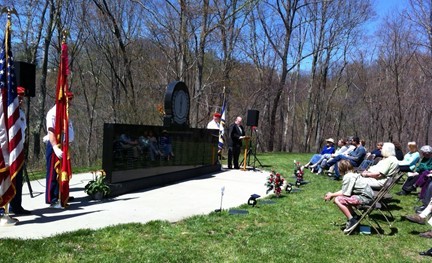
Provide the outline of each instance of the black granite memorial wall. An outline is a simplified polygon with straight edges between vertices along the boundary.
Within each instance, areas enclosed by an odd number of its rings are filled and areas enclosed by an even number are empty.
[[[112,195],[117,195],[154,186],[160,186],[209,173],[220,171],[220,166],[217,161],[218,130],[183,128],[176,127],[168,128],[156,126],[116,124],[105,123],[104,128],[103,159],[102,166],[106,173],[107,182],[110,184]]]

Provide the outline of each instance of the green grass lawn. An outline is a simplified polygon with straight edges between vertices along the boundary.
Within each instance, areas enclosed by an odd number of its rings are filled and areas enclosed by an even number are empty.
[[[332,202],[324,202],[323,197],[327,191],[335,191],[340,189],[340,183],[307,172],[304,179],[311,182],[301,187],[301,192],[285,194],[280,198],[269,197],[276,202],[272,204],[260,204],[256,207],[244,205],[239,208],[249,210],[248,215],[231,215],[226,211],[205,216],[195,216],[173,224],[163,221],[155,221],[144,224],[129,224],[111,227],[96,231],[90,230],[82,230],[39,240],[20,240],[6,239],[0,240],[2,262],[412,262],[429,260],[418,255],[418,252],[430,248],[432,244],[430,240],[419,237],[417,233],[429,230],[430,226],[417,225],[401,219],[402,215],[412,214],[414,206],[418,205],[415,195],[399,197],[393,194],[395,200],[392,204],[395,219],[391,230],[383,220],[379,221],[385,232],[383,236],[375,234],[346,236],[341,230],[341,225],[345,223],[345,218]],[[294,159],[306,163],[311,154],[271,153],[258,155],[259,160],[269,170],[274,169],[282,174],[288,182],[293,182]],[[396,185],[392,192],[400,190],[401,185]]]

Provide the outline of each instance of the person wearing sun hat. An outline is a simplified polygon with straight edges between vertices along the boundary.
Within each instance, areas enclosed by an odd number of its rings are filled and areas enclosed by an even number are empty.
[[[325,166],[322,165],[323,170],[329,170],[331,166],[335,166],[334,167],[335,176],[331,179],[336,180],[340,180],[340,178],[337,163],[341,160],[346,159],[344,160],[349,160],[354,167],[358,167],[364,159],[366,154],[366,150],[360,142],[360,138],[356,136],[352,138],[352,140],[351,144],[355,146],[355,149],[347,155],[340,155],[336,156],[328,161],[325,165]]]
[[[215,129],[219,130],[220,125],[221,115],[221,114],[217,112],[213,114],[213,117],[212,121],[210,121],[207,125],[207,129]]]
[[[322,157],[327,156],[327,154],[331,154],[335,153],[334,140],[333,138],[330,138],[326,139],[326,144],[321,151],[320,154],[314,154],[310,160],[305,166],[304,164],[304,168],[310,168],[314,169],[322,160]]]

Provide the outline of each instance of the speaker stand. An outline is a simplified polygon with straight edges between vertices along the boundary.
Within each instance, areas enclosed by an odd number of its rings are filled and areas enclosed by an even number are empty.
[[[27,128],[25,132],[24,145],[24,157],[23,172],[23,176],[24,180],[26,180],[29,191],[31,198],[34,198],[33,192],[28,174],[27,168],[28,154],[28,150],[29,142],[28,144],[29,135],[28,137],[29,131],[29,129],[28,128],[30,123],[29,119],[30,121],[29,115],[30,117],[30,106],[31,100],[29,95],[27,98],[27,105],[26,120]]]
[[[33,192],[27,170],[26,164],[25,163],[22,169],[23,169],[23,177],[27,184],[31,198],[34,198]]]
[[[257,144],[259,141],[259,137],[255,129],[255,146],[254,144],[252,153],[254,158],[253,165],[253,169],[255,172],[256,166],[256,162],[258,162],[261,168],[265,167],[263,165],[256,155],[256,152]],[[251,126],[251,137],[253,134],[253,129]]]

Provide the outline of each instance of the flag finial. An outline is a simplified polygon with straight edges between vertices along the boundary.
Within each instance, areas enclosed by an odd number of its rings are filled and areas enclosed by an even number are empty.
[[[7,13],[8,17],[8,19],[10,19],[12,14],[14,14],[18,16],[18,14],[15,8],[11,7],[13,8],[4,6],[2,7],[0,7],[1,9],[0,8],[0,13]]]
[[[69,35],[69,31],[66,29],[65,28],[62,32],[62,42],[65,43],[67,38]]]

